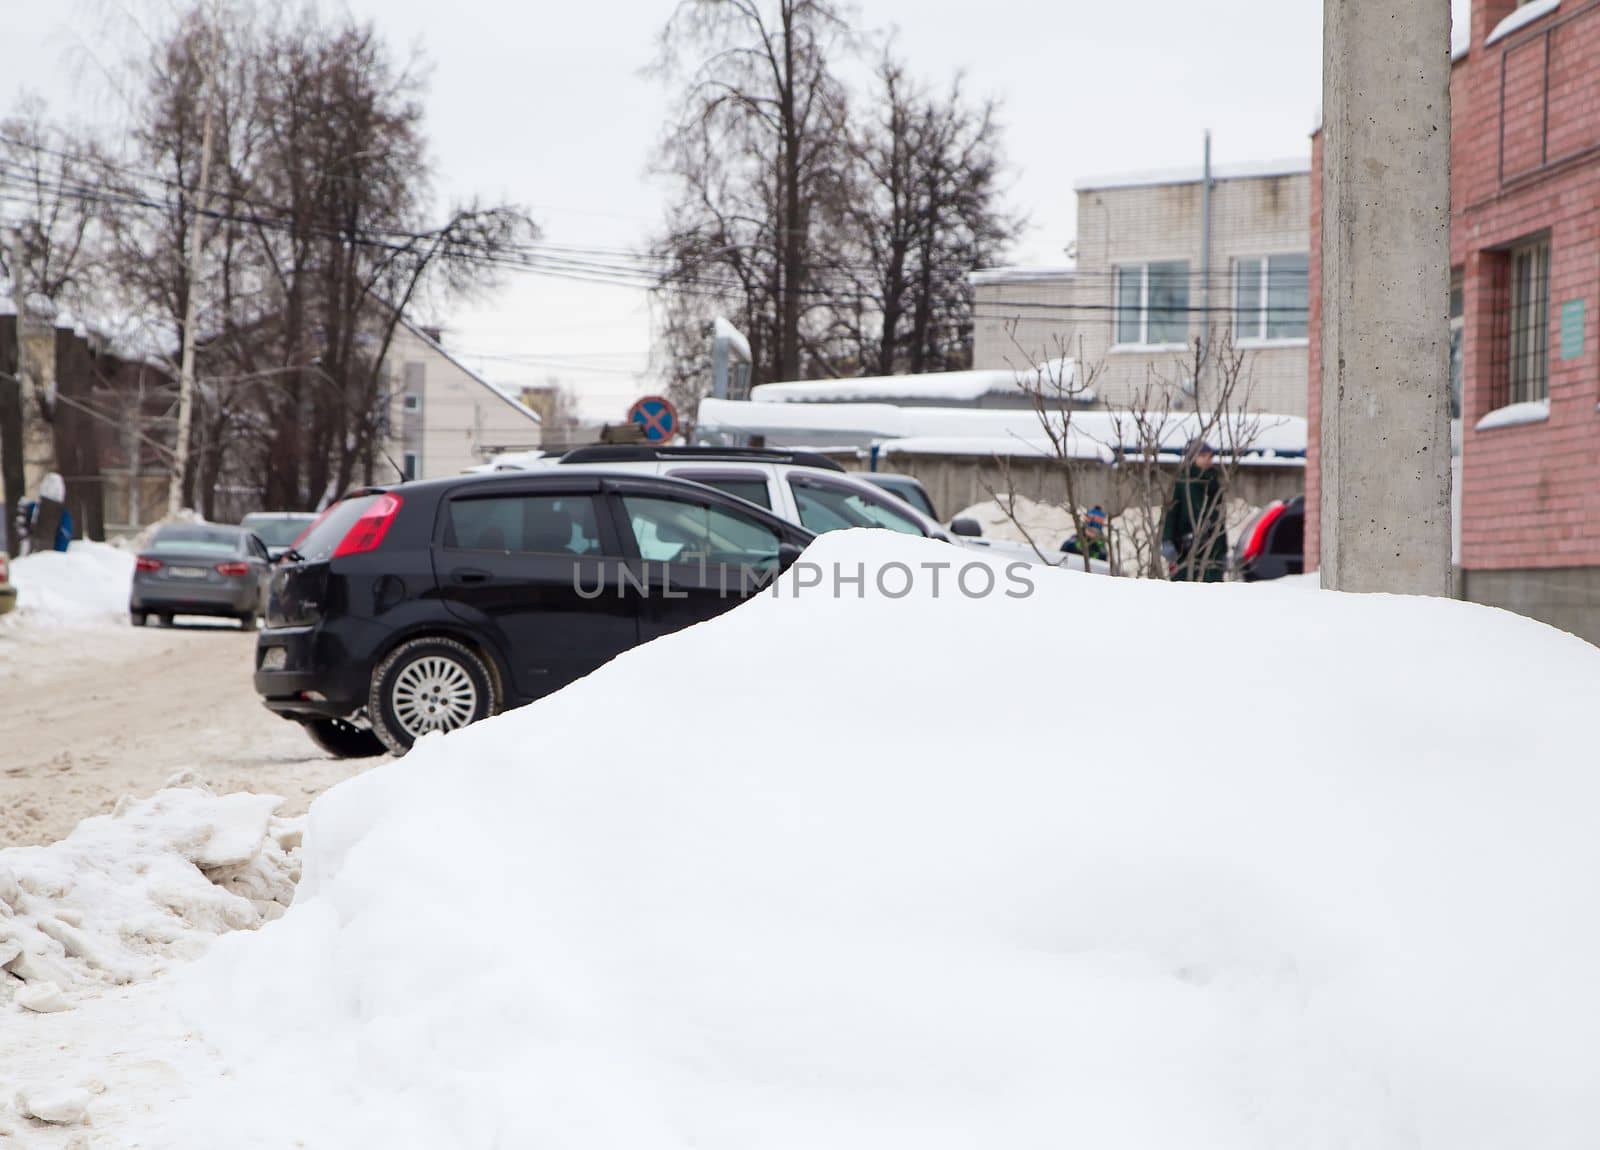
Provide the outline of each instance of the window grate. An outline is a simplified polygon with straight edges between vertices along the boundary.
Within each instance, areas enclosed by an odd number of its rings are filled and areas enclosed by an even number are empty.
[[[1510,255],[1510,296],[1506,401],[1511,404],[1542,400],[1548,396],[1547,358],[1548,332],[1549,249],[1547,240],[1515,248]]]

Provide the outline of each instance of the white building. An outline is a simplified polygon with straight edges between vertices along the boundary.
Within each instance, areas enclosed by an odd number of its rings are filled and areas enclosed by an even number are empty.
[[[1202,170],[1149,172],[1082,180],[1077,185],[1076,265],[1062,268],[1002,268],[975,272],[974,368],[1015,369],[1046,359],[1071,355],[1102,405],[1126,406],[1155,378],[1181,384],[1191,376],[1178,363],[1192,356],[1192,341],[1209,333],[1216,344],[1227,332],[1247,355],[1248,409],[1298,415],[1306,414],[1308,265],[1310,216],[1310,159],[1212,168],[1208,254]]]
[[[390,452],[409,478],[433,478],[457,474],[501,452],[525,451],[541,447],[541,422],[538,414],[465,367],[442,347],[435,335],[403,321],[395,331],[385,363],[390,392]]]

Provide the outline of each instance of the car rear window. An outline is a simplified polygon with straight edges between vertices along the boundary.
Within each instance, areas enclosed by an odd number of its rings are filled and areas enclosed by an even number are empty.
[[[379,498],[375,493],[351,497],[331,506],[315,524],[296,548],[297,552],[307,560],[317,561],[327,559],[360,517]]]
[[[595,554],[601,549],[594,497],[584,494],[538,495],[533,493],[503,496],[453,499],[447,507],[444,546],[451,549],[492,551],[510,553]]]
[[[198,525],[185,525],[160,528],[147,548],[147,553],[157,555],[168,554],[236,555],[239,551],[242,535],[239,530],[229,527],[210,527]]]
[[[242,527],[254,533],[267,547],[288,547],[313,519],[313,516],[271,515],[247,515],[241,522]]]
[[[669,475],[698,482],[771,511],[771,502],[768,483],[764,476],[742,476],[723,473],[674,470]]]

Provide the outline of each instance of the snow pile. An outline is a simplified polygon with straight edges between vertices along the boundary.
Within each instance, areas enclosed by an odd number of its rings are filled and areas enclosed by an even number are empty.
[[[1002,495],[1010,504],[1010,515],[998,499],[986,500],[958,511],[951,519],[972,518],[981,524],[984,537],[1022,543],[1031,542],[1045,552],[1058,550],[1064,542],[1075,534],[1075,525],[1070,511],[1064,506],[1033,500],[1021,494]]]
[[[935,372],[917,374],[780,382],[758,385],[751,390],[750,401],[763,403],[852,402],[891,402],[910,400],[933,402],[974,402],[988,395],[1016,396],[1025,386],[1039,389],[1054,399],[1064,398],[1077,403],[1093,403],[1095,396],[1089,387],[1077,387],[1076,361],[1070,357],[1053,359],[1023,370],[1002,369]]]
[[[1022,495],[1004,495],[960,510],[953,518],[971,517],[981,524],[985,538],[1028,544],[1050,554],[1077,533],[1071,513],[1065,506],[1032,500]],[[1109,531],[1124,574],[1134,575],[1144,562],[1159,554],[1165,507],[1130,506],[1110,519]],[[1230,499],[1224,512],[1225,528],[1230,545],[1237,543],[1245,527],[1260,509],[1240,499]],[[1008,515],[999,499],[1010,499],[1013,514]]]
[[[76,989],[141,981],[200,954],[216,934],[256,928],[281,914],[291,901],[298,876],[299,820],[278,819],[271,813],[283,801],[276,796],[241,793],[219,796],[191,777],[183,776],[147,800],[122,800],[112,814],[85,819],[68,837],[51,845],[0,850],[0,1002],[12,1001],[18,1009],[42,1013],[69,1009]]]
[[[16,611],[9,617],[30,624],[76,626],[126,618],[136,556],[111,544],[75,540],[65,552],[47,551],[37,552],[11,560],[10,577],[18,592]]]
[[[1588,1146],[1600,1124],[1599,780],[1590,715],[1600,691],[1600,650],[1514,615],[1453,601],[1138,582],[1032,569],[1024,589],[997,563],[989,596],[979,570],[957,585],[949,547],[882,533],[842,532],[821,537],[774,595],[629,654],[550,698],[446,737],[426,737],[407,758],[339,785],[313,806],[295,907],[259,934],[222,939],[179,987],[190,1018],[227,1067],[160,1110],[147,1145],[646,1148],[1061,1147],[1234,1150],[1491,1150]]]

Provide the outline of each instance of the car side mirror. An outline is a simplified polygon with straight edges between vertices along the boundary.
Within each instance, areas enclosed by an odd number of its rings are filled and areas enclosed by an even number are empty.
[[[803,554],[803,548],[791,542],[781,542],[777,554],[777,561],[779,572],[785,571]]]
[[[983,533],[981,524],[975,519],[968,517],[962,517],[953,520],[950,524],[950,531],[956,535],[971,538],[981,537]]]

